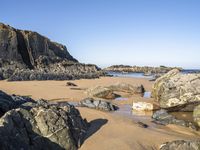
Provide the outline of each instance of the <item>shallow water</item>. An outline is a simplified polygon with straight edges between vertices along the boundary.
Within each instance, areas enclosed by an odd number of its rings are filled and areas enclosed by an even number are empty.
[[[107,72],[109,76],[110,75],[111,75],[115,77],[128,77],[141,78],[153,79],[153,75],[149,76],[144,76],[144,73],[127,73],[113,72]]]
[[[117,106],[120,108],[112,113],[115,114],[120,115],[126,117],[127,117],[134,120],[135,121],[144,121],[151,120],[151,117],[153,113],[152,111],[134,111],[132,110],[132,106],[128,104],[123,104],[125,105]]]
[[[151,92],[144,92],[144,93],[143,97],[146,98],[151,98]]]
[[[118,97],[114,99],[117,101],[123,101],[128,100],[128,98],[122,97]]]

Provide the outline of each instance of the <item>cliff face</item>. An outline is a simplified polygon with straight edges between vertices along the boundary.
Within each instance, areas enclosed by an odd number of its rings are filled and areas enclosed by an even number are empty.
[[[90,78],[94,75],[96,77],[100,70],[97,66],[93,65],[87,65],[79,63],[76,59],[71,56],[64,45],[56,43],[51,41],[47,38],[35,32],[23,30],[19,30],[4,24],[0,23],[0,79],[4,79],[8,78],[12,80],[37,80],[56,79],[60,80],[64,79],[83,78]],[[26,74],[21,77],[20,74]]]
[[[77,62],[77,60],[72,57],[68,52],[66,47],[65,46],[51,41],[47,38],[35,32],[28,31],[18,30],[9,26],[0,23],[0,58],[2,58],[6,60],[19,61],[25,63],[29,68],[33,68],[37,66],[37,59],[41,56],[45,56],[53,59],[54,58],[58,58],[65,59],[71,61]]]

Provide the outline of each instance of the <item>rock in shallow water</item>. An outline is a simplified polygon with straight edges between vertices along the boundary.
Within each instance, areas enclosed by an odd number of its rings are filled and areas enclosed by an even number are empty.
[[[192,122],[181,120],[174,118],[176,117],[172,115],[167,112],[167,110],[162,109],[160,110],[159,110],[153,113],[155,114],[152,115],[153,121],[154,122],[158,124],[164,125],[173,124],[177,125],[191,128],[197,130],[197,128]]]
[[[51,104],[51,105],[44,100],[40,100],[36,102],[32,102],[27,99],[27,103],[25,97],[16,96],[14,100],[5,93],[1,92],[0,102],[4,102],[6,98],[6,103],[9,107],[0,119],[0,144],[2,150],[19,150],[23,149],[32,150],[41,150],[45,149],[54,150],[60,150],[64,149],[69,150],[76,150],[80,146],[83,141],[88,125],[86,121],[82,119],[78,110],[74,108],[74,106],[67,104],[63,107],[55,104]],[[0,108],[6,104],[4,103],[0,103]],[[22,101],[16,104],[16,100],[17,102]],[[8,103],[10,99],[11,103]],[[24,107],[28,105],[30,107]],[[24,103],[20,103],[23,101]]]
[[[168,142],[163,144],[160,146],[160,150],[200,150],[200,141],[188,141],[182,140],[178,140],[176,141]]]
[[[132,108],[133,110],[142,111],[150,111],[158,109],[158,108],[155,107],[152,103],[142,102],[133,102]]]
[[[161,108],[173,108],[173,107],[177,110],[179,109],[183,111],[185,106],[187,108],[184,110],[188,111],[193,111],[194,107],[196,106],[196,102],[200,102],[200,74],[182,74],[176,69],[174,70],[168,72],[168,73],[157,79],[153,87],[153,91],[152,93],[154,97],[159,103]],[[191,107],[187,107],[188,104]]]

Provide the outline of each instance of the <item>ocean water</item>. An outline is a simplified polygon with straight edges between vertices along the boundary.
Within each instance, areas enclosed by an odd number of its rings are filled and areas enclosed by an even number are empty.
[[[129,77],[138,78],[142,78],[153,79],[154,77],[154,75],[148,76],[144,76],[144,73],[133,73],[129,72],[131,73],[127,73],[115,72],[110,71],[106,73],[108,73],[108,75],[111,75],[115,77]],[[185,74],[190,73],[200,73],[200,70],[194,69],[184,69],[186,70],[182,70],[181,73]]]
[[[127,73],[113,72],[107,72],[109,76],[110,75],[111,75],[115,77],[127,77],[140,78],[145,78],[152,79],[153,78],[153,74],[152,76],[144,76],[144,73]]]

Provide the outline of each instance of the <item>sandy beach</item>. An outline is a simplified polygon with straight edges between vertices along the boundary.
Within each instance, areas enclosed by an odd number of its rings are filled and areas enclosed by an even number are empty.
[[[113,112],[105,112],[97,110],[86,108],[78,107],[79,110],[83,118],[86,118],[91,125],[88,132],[85,140],[80,149],[81,150],[107,150],[111,149],[120,150],[131,150],[158,149],[161,144],[165,142],[174,140],[183,139],[199,139],[199,133],[191,129],[178,126],[174,125],[163,126],[152,123],[150,116],[145,119],[141,119],[141,121],[149,125],[149,128],[142,128],[136,123],[139,119],[136,119]],[[85,89],[93,87],[99,85],[105,86],[123,82],[135,85],[138,84],[142,84],[147,91],[151,91],[152,84],[154,83],[147,80],[149,79],[136,78],[108,77],[104,77],[97,79],[85,79],[70,81],[78,85],[75,90],[70,87],[66,86],[66,81],[24,81],[14,82],[0,81],[0,89],[9,94],[24,95],[29,96],[34,99],[38,99],[42,98],[51,101],[55,101],[59,100],[64,101],[77,102],[87,97]],[[112,101],[121,107],[125,104],[132,104],[133,101],[153,101],[153,98],[146,99],[140,96],[136,95],[128,96],[126,101]],[[127,95],[123,95],[124,97]]]

